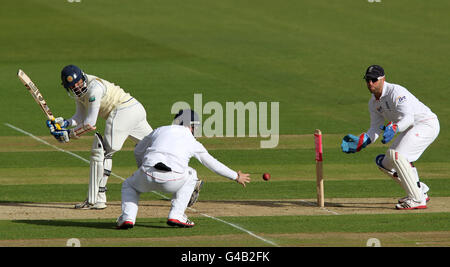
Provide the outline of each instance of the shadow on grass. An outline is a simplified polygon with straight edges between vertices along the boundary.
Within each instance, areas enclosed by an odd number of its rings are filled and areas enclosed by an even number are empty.
[[[259,200],[251,201],[253,200],[231,201],[203,201],[201,202],[220,203],[231,203],[239,205],[257,206],[261,207],[276,208],[281,208],[289,206],[293,206],[314,208],[318,207],[316,201],[302,200]],[[393,204],[389,202],[367,202],[361,201],[361,203],[353,202],[343,203],[329,202],[325,202],[325,207],[346,208],[352,209],[356,208],[367,209],[392,209],[385,206],[389,204]]]
[[[88,221],[80,221],[58,220],[14,220],[11,222],[16,223],[41,226],[54,227],[66,227],[85,228],[96,229],[113,230],[117,230],[115,221],[108,222]],[[158,221],[156,222],[147,222],[137,223],[134,227],[141,227],[162,229],[169,228],[173,228],[173,227],[166,225],[164,221]]]
[[[58,220],[14,220],[13,223],[27,224],[40,226],[59,227],[75,227],[79,228],[82,227],[86,228],[105,229],[115,229],[115,223],[114,221],[110,222],[94,222],[80,221]]]

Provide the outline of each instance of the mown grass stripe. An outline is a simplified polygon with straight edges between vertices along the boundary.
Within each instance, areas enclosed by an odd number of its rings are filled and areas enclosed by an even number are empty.
[[[252,182],[245,188],[238,187],[235,183],[227,182],[206,182],[200,194],[199,201],[230,200],[271,199],[307,199],[316,197],[315,181],[274,181],[266,182],[263,181],[259,182]],[[42,185],[36,184],[34,185],[0,185],[0,202],[65,202],[82,201],[79,198],[85,196],[87,185],[81,184],[48,184]],[[391,180],[387,179],[385,180],[362,180],[340,181],[325,181],[325,198],[367,198],[390,197],[399,197],[405,194],[402,188]],[[450,181],[445,179],[428,179],[424,181],[430,188],[430,197],[445,197],[450,196]],[[121,188],[121,184],[116,184],[112,183],[108,185],[108,199],[111,201],[118,201],[122,198],[120,194]],[[141,200],[163,199],[161,197],[154,194],[141,194]]]
[[[221,219],[249,230],[259,235],[263,234],[316,233],[359,233],[378,232],[382,233],[391,232],[413,232],[446,231],[450,228],[450,213],[428,213],[424,214],[412,213],[394,214],[343,215],[335,216],[267,216],[245,217],[218,217]],[[218,224],[213,220],[203,217],[192,217],[196,223],[196,227],[189,229],[181,229],[169,227],[165,224],[167,218],[138,218],[135,226],[132,230],[122,231],[116,230],[114,219],[64,220],[0,220],[0,235],[2,240],[24,239],[57,238],[135,238],[155,237],[223,235],[241,233],[241,231],[226,224]],[[274,227],[276,224],[283,227]],[[282,246],[278,241],[273,240]]]

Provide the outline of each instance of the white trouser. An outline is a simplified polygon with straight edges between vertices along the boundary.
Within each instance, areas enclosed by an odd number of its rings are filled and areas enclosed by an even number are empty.
[[[122,220],[129,220],[135,223],[138,210],[138,205],[140,194],[153,191],[172,193],[171,209],[168,215],[168,219],[175,219],[182,220],[195,186],[198,180],[196,171],[192,168],[188,168],[185,173],[180,174],[180,173],[161,171],[152,168],[147,168],[141,167],[131,176],[123,182],[121,191],[122,195]]]
[[[392,149],[399,153],[409,162],[413,162],[419,159],[428,146],[436,139],[440,130],[439,120],[437,119],[429,119],[415,125],[406,131],[399,134],[390,147]],[[382,162],[382,164],[385,168],[394,172],[397,172],[389,158],[390,157],[385,157]],[[419,177],[416,167],[412,168],[415,182],[419,182]],[[427,192],[429,188],[423,183],[421,187],[423,193]],[[393,179],[400,183],[398,176]],[[388,155],[389,150],[385,153]]]
[[[427,120],[419,124],[415,125],[406,131],[399,134],[390,147],[392,149],[396,151],[402,155],[409,162],[413,162],[419,159],[419,158],[430,144],[436,139],[440,131],[440,127],[438,119],[433,119]],[[385,157],[382,162],[382,164],[385,168],[389,170],[396,171],[393,167],[388,157]],[[417,174],[417,171],[414,167],[414,170]]]
[[[106,154],[112,154],[117,151],[120,151],[126,139],[129,137],[136,143],[152,132],[152,128],[148,123],[146,119],[146,112],[144,107],[137,101],[133,105],[122,108],[117,108],[110,112],[105,124],[104,137]]]
[[[137,143],[153,131],[146,119],[146,112],[141,103],[134,99],[135,103],[129,106],[114,109],[109,115],[106,121],[104,135],[103,137],[105,153],[105,159],[103,163],[104,173],[103,177],[96,177],[90,180],[94,180],[101,184],[100,186],[97,201],[107,203],[106,194],[106,185],[112,169],[112,157],[115,152],[120,151],[124,143],[129,136],[135,143]],[[90,188],[90,192],[94,189]]]
[[[421,122],[413,126],[409,129],[399,134],[390,147],[392,149],[398,152],[410,162],[413,162],[419,159],[419,158],[426,149],[437,137],[439,133],[440,129],[439,121],[436,117],[435,119],[429,119]]]

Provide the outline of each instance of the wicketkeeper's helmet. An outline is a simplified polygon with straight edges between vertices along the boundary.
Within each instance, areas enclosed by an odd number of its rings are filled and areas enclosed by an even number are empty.
[[[191,126],[192,128],[191,132],[195,137],[195,132],[198,128],[200,124],[200,120],[198,114],[194,111],[190,109],[183,109],[185,110],[180,110],[175,116],[172,124],[175,125],[182,125],[187,127]]]
[[[61,72],[61,76],[62,84],[64,87],[69,93],[72,92],[78,97],[82,96],[86,93],[87,89],[87,79],[83,71],[78,67],[74,65],[68,65],[63,68]],[[81,80],[79,79],[83,80],[83,84],[79,87],[75,87],[75,85]]]

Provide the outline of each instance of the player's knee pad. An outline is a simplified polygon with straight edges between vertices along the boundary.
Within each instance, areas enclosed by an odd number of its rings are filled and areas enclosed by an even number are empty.
[[[398,177],[398,175],[393,168],[392,163],[392,162],[389,157],[389,155],[387,158],[385,154],[380,154],[375,158],[375,162],[380,171],[381,171],[387,175],[391,178],[396,182],[400,184],[401,184],[401,182]]]
[[[378,159],[381,166],[390,171],[395,173],[395,169],[393,163],[392,164],[392,159],[387,151],[386,154],[382,154],[377,157],[381,157]],[[384,156],[381,156],[382,155]]]
[[[423,195],[419,189],[419,186],[412,166],[410,162],[402,155],[399,152],[389,148],[388,152],[389,156],[401,182],[402,186],[407,193],[409,197],[416,201],[422,201]]]

